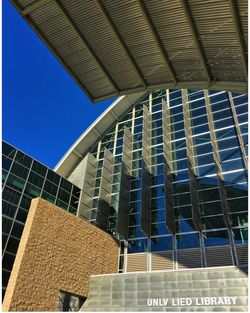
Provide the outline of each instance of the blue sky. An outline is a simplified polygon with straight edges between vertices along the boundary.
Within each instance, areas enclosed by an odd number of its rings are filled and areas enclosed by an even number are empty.
[[[91,103],[80,89],[38,37],[16,11],[9,1],[5,0],[2,5],[3,45],[3,90],[2,111],[3,115],[2,128],[2,138],[46,165],[53,168],[66,151],[88,126],[112,103],[114,99],[96,104]]]

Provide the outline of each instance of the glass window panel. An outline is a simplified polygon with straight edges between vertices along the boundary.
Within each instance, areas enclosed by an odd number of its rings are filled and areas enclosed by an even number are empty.
[[[234,239],[234,243],[237,245],[238,244],[247,244],[248,242],[248,228],[242,228],[240,229],[232,229]]]
[[[23,231],[24,225],[17,222],[15,222],[12,229],[11,235],[14,237],[21,238],[22,233]]]
[[[238,184],[234,185],[228,186],[225,187],[227,195],[228,198],[243,197],[247,197],[248,193],[248,188],[247,184]]]
[[[60,187],[64,189],[66,191],[70,193],[72,189],[72,184],[70,182],[63,178],[61,178],[61,180]]]
[[[165,209],[161,210],[151,211],[151,223],[158,223],[165,222],[166,218],[166,216]]]
[[[129,239],[130,238],[135,238],[144,237],[145,235],[141,229],[140,226],[137,226],[133,227],[129,227],[128,232]]]
[[[2,219],[2,232],[6,234],[9,234],[13,221],[13,220],[3,216]]]
[[[11,159],[3,155],[2,158],[2,168],[6,170],[7,171],[9,171],[10,167],[11,167],[12,161]]]
[[[47,175],[47,179],[54,183],[54,184],[58,185],[60,180],[60,176],[54,172],[49,169]]]
[[[47,168],[43,165],[35,160],[34,159],[32,166],[31,170],[32,169],[35,172],[44,177],[45,177],[47,170]]]
[[[194,126],[199,126],[208,122],[207,119],[207,115],[204,115],[199,117],[191,119],[191,126],[196,127]]]
[[[133,180],[130,182],[131,190],[136,189],[142,188],[141,187],[141,180],[137,179],[138,180]]]
[[[10,270],[12,269],[15,258],[15,255],[9,253],[5,253],[3,257],[2,266],[7,269]]]
[[[128,253],[132,253],[147,252],[148,250],[148,240],[146,239],[141,239],[137,240],[128,240]]]
[[[244,198],[228,199],[229,211],[229,212],[233,213],[236,212],[247,211],[248,209],[248,198],[246,197],[242,197]]]
[[[177,249],[195,248],[196,248],[200,247],[199,234],[197,233],[193,233],[191,234],[184,234],[178,235],[176,236],[177,240]]]
[[[246,95],[240,95],[236,93],[233,93],[233,97],[234,105],[237,106],[248,102],[248,96]]]
[[[226,92],[221,92],[208,90],[208,92],[210,97],[210,101],[212,104],[220,101],[227,100],[228,100],[228,96]]]
[[[196,90],[189,89],[188,92],[188,97],[189,101],[191,101],[204,97],[204,93],[203,90],[198,91]],[[201,102],[203,106],[204,100],[205,99],[200,99],[202,100],[192,102],[192,106],[194,102],[194,106],[198,105],[197,104],[198,101],[198,103]]]
[[[17,153],[15,157],[15,161],[17,161],[17,162],[22,164],[23,165],[28,168],[30,167],[32,162],[32,158],[31,158],[27,155],[21,152],[22,151],[17,151]]]
[[[219,201],[215,201],[217,202],[203,203],[200,205],[201,209],[201,214],[204,216],[215,215],[222,214],[221,202]]]
[[[133,226],[140,225],[140,214],[130,214],[129,217],[129,226]]]
[[[193,137],[194,146],[195,145],[197,145],[202,144],[207,142],[211,142],[210,133],[206,133],[208,134],[201,134],[197,136]]]
[[[229,108],[230,106],[230,104],[228,100],[223,100],[225,101],[221,101],[217,103],[214,103],[211,107],[211,108],[213,112],[218,111]]]
[[[180,106],[176,106],[176,107],[170,109],[170,114],[173,115],[180,113],[184,112],[183,111],[183,108],[181,104]]]
[[[183,138],[185,138],[185,132],[186,131],[182,130],[171,134],[171,140],[175,140]]]
[[[20,241],[18,240],[20,239],[14,238],[10,236],[8,242],[6,250],[14,254],[16,254]]]
[[[25,195],[23,195],[20,202],[20,207],[21,207],[27,210],[31,207],[30,206],[32,198],[29,197]]]
[[[179,229],[179,232],[184,233],[189,232],[196,231],[196,229],[192,221],[192,219],[180,219],[180,220],[176,222],[176,228]]]
[[[55,200],[56,198],[50,194],[44,191],[43,190],[41,197],[46,200],[50,202],[51,203],[55,203]]]
[[[81,189],[73,185],[72,194],[74,196],[78,198],[79,198],[81,190],[79,190]]]
[[[35,186],[30,184],[31,183],[27,183],[24,193],[29,196],[33,198],[35,197],[39,197],[41,193],[41,189]]]
[[[235,109],[237,114],[237,115],[245,113],[249,112],[248,111],[248,105],[246,104],[244,105],[238,106],[237,105]]]
[[[172,236],[164,236],[166,237],[151,238],[151,250],[152,252],[161,251],[172,250],[173,248]]]
[[[234,123],[234,121],[232,117],[228,118],[221,120],[215,122],[214,125],[215,129],[223,128],[229,126],[233,125]]]
[[[224,172],[236,170],[240,169],[244,169],[244,164],[242,159],[238,159],[236,160],[235,160],[224,162],[221,163],[222,171]]]
[[[5,187],[3,190],[2,199],[3,199],[7,201],[17,205],[19,202],[21,195],[21,193],[6,186]]]
[[[248,212],[244,212],[242,213],[230,214],[233,224],[232,226],[237,227],[247,227],[248,225]]]
[[[204,232],[204,239],[205,245],[206,247],[213,246],[227,245],[230,244],[228,232],[227,230],[222,230],[218,231]]]
[[[229,149],[221,151],[219,151],[219,153],[221,161],[224,161],[232,159],[239,158],[241,157],[241,153],[239,148],[237,147],[238,148]]]
[[[156,112],[162,109],[162,104],[160,103],[161,104],[153,105],[152,108],[152,113],[155,112]]]
[[[159,198],[160,197],[164,197],[165,195],[164,186],[159,186],[157,187],[152,187],[151,190],[151,198],[155,198],[155,197]]]
[[[204,176],[214,174],[216,174],[216,171],[214,163],[213,165],[208,165],[197,168],[197,173],[198,171],[199,176]]]
[[[44,181],[44,177],[41,176],[31,171],[29,176],[28,181],[29,182],[38,187],[42,188]]]
[[[234,184],[238,183],[243,182],[241,183],[247,182],[247,180],[246,176],[245,171],[237,171],[239,172],[225,173],[223,175],[225,184],[227,185],[230,184],[230,185],[236,183]]]
[[[139,214],[140,210],[140,203],[139,201],[137,202],[131,202],[130,205],[129,213],[136,213],[138,212]]]
[[[220,200],[220,196],[219,189],[217,188],[213,189],[208,189],[200,191],[199,192],[199,198],[200,202],[206,202],[216,200]]]
[[[65,210],[69,209],[68,208],[68,204],[67,204],[64,202],[58,199],[56,201],[56,205],[57,205],[61,208]]]
[[[200,145],[194,147],[195,153],[196,155],[200,155],[205,154],[211,152],[212,152],[212,147],[211,143],[209,143]]]
[[[179,160],[185,158],[186,158],[187,154],[186,152],[186,148],[176,151],[173,151],[172,156],[174,161],[175,160]]]
[[[134,120],[135,126],[141,125],[143,121],[142,117],[138,117],[140,118],[135,118],[135,122]]]
[[[248,121],[248,114],[241,114],[243,115],[239,115],[238,118],[238,123],[243,123]]]
[[[176,216],[176,218],[179,218],[183,220],[184,219],[188,219],[192,218],[192,210],[191,206],[187,206],[183,207],[175,208]]]
[[[57,194],[58,188],[58,186],[54,184],[47,180],[46,179],[44,186],[44,190],[54,196],[58,195]]]
[[[205,189],[210,188],[214,186],[214,187],[218,185],[217,177],[203,177],[205,178],[200,178],[196,181],[199,183],[199,189]]]
[[[231,109],[226,109],[224,110],[218,111],[213,113],[213,119],[214,121],[219,120],[220,120],[226,117],[230,117],[232,116]]]
[[[17,206],[8,202],[7,202],[3,200],[2,201],[2,214],[7,216],[10,217],[14,218],[15,215],[17,210]]]
[[[71,196],[70,203],[71,207],[75,208],[76,210],[78,207],[79,198],[78,198]]]
[[[201,107],[197,109],[193,110],[190,111],[190,118],[192,118],[197,117],[202,115],[206,115],[206,110],[205,106],[203,107]]]
[[[206,217],[202,217],[202,222],[204,225],[204,229],[209,229],[224,228],[226,226],[224,220],[223,215],[218,215],[216,216]]]
[[[16,175],[9,174],[8,178],[6,182],[6,185],[14,189],[22,192],[23,189],[25,184],[25,180],[24,180],[20,178],[15,176]]]
[[[28,213],[29,212],[23,209],[19,208],[17,213],[16,220],[21,221],[19,222],[25,223],[26,221],[27,215]]]
[[[2,142],[2,153],[6,156],[8,156],[12,159],[14,156],[17,150],[13,147],[7,143],[3,141]]]
[[[165,197],[161,197],[163,198],[159,198],[151,199],[151,210],[160,210],[165,208]]]
[[[28,175],[29,171],[28,169],[19,164],[15,162],[14,162],[11,168],[11,172],[15,174],[15,175],[24,179],[26,179]]]

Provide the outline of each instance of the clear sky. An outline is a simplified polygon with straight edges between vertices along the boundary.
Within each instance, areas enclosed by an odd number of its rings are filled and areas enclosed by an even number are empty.
[[[4,0],[2,5],[3,45],[2,51],[3,55],[3,97],[2,106],[3,120],[2,124],[3,130],[3,139],[48,166],[53,168],[66,151],[88,126],[112,103],[114,99],[95,104],[91,103],[85,95],[48,49],[17,12],[8,0]]]

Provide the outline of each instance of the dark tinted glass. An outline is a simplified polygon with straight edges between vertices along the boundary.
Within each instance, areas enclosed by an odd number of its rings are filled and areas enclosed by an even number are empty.
[[[17,151],[16,157],[15,158],[15,162],[16,160],[19,164],[20,163],[26,167],[30,168],[28,167],[30,167],[32,162],[32,158],[31,158],[27,155],[21,152],[22,151]]]
[[[14,156],[16,151],[18,151],[15,148],[8,144],[4,142],[2,142],[2,153],[6,156],[7,156],[12,159],[13,159]]]
[[[36,174],[37,173],[42,176],[45,176],[47,171],[47,168],[43,165],[35,160],[34,161],[32,167],[32,172],[33,170]]]

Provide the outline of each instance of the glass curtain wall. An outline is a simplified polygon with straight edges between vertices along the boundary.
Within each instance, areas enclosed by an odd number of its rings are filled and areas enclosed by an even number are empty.
[[[113,169],[112,190],[110,203],[108,231],[119,237],[116,230],[119,205],[119,198],[123,148],[123,134],[125,126],[133,135],[132,168],[130,179],[128,221],[128,237],[126,241],[120,236],[121,243],[120,271],[126,271],[126,263],[129,255],[141,253],[159,253],[163,251],[171,251],[174,260],[178,262],[178,252],[180,259],[186,257],[183,253],[184,249],[191,251],[200,251],[200,266],[216,266],[209,258],[210,253],[210,247],[231,247],[228,253],[232,254],[232,264],[237,264],[237,245],[247,244],[247,160],[247,96],[243,94],[202,90],[158,90],[145,96],[142,100],[138,101],[132,109],[124,115],[116,125],[105,134],[100,142],[90,152],[96,157],[98,164],[90,222],[95,224],[98,206],[100,181],[105,148],[115,155],[115,163]],[[150,214],[150,236],[142,230],[141,214],[143,146],[143,107],[148,107],[150,115]],[[163,124],[165,117],[162,106],[166,106],[169,113],[168,125],[170,142],[171,158],[173,200],[175,232],[171,231],[167,226],[168,210],[166,206],[166,198],[170,197],[165,185],[164,158],[164,144]],[[200,223],[200,230],[194,222],[194,202],[197,197],[197,202],[196,206]],[[148,262],[147,269],[152,269],[152,260],[147,257]],[[193,176],[194,184],[190,181]]]
[[[76,215],[80,193],[80,189],[42,164],[5,142],[2,145],[2,199],[2,252],[3,256],[2,267],[2,275],[3,297],[8,282],[17,251],[31,202],[33,198],[40,197],[62,208],[75,215]]]

